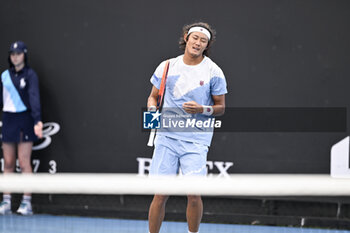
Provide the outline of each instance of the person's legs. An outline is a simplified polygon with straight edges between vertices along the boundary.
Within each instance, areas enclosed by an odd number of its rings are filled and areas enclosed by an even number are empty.
[[[179,163],[178,158],[176,152],[171,149],[170,145],[174,140],[163,136],[156,136],[155,143],[155,147],[152,159],[150,170],[150,176],[173,176],[178,173]],[[150,233],[158,233],[165,215],[165,206],[169,196],[165,195],[155,195],[150,206],[149,211],[149,229]]]
[[[189,232],[198,232],[200,223],[202,218],[203,212],[203,204],[200,196],[198,196],[188,195],[188,200],[186,214],[188,224]]]
[[[184,155],[180,159],[180,167],[183,175],[188,176],[201,176],[205,177],[207,173],[206,163],[208,148],[207,146],[196,143],[187,142],[183,142],[182,144],[185,151]],[[186,214],[188,224],[188,228],[189,232],[193,233],[198,232],[203,213],[203,205],[202,201],[201,196],[195,195],[188,195],[188,200]]]
[[[20,142],[18,145],[18,155],[19,163],[21,170],[22,173],[32,173],[31,159],[32,147],[33,143],[31,142]],[[17,211],[19,213],[25,215],[31,215],[32,213],[31,200],[31,193],[24,193],[22,201],[20,206]]]
[[[3,142],[2,145],[3,154],[4,162],[4,174],[14,173],[16,162],[16,145],[15,143],[11,143]],[[3,200],[0,205],[0,214],[10,214],[11,212],[11,194],[9,193],[4,193],[3,196]]]
[[[16,144],[14,143],[10,143],[4,142],[3,141],[2,146],[4,161],[4,173],[13,173],[15,169],[16,161]]]
[[[31,158],[32,151],[32,147],[33,143],[31,142],[21,142],[19,143],[18,144],[18,156],[19,164],[22,173],[32,173]]]
[[[155,195],[150,206],[149,210],[149,214],[148,218],[149,222],[149,232],[152,233],[158,233],[160,230],[161,225],[165,215],[165,206],[169,196],[161,195]]]

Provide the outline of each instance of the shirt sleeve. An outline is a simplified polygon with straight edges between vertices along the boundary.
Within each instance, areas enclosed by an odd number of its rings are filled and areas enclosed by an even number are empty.
[[[30,73],[29,84],[28,88],[29,102],[31,109],[31,114],[34,120],[34,124],[37,124],[40,120],[41,122],[41,107],[40,100],[39,83],[37,74],[32,70]]]
[[[227,93],[227,85],[226,80],[224,74],[220,68],[218,67],[217,67],[212,74],[212,76],[210,80],[211,95],[222,95]]]
[[[165,66],[166,61],[163,61],[156,69],[151,78],[150,81],[158,90],[160,87],[162,77]]]

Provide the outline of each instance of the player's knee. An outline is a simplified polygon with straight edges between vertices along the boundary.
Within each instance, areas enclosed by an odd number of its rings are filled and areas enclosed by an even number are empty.
[[[201,204],[202,202],[201,197],[199,196],[192,195],[188,195],[188,204],[192,206],[197,206]]]
[[[30,172],[32,170],[30,161],[31,160],[27,159],[20,158],[19,161],[19,165],[23,173],[24,172]]]
[[[157,205],[165,205],[169,197],[170,196],[164,195],[155,195],[153,199],[153,203]]]
[[[15,168],[15,160],[9,160],[11,161],[6,161],[4,164],[4,171],[7,172],[13,172]]]

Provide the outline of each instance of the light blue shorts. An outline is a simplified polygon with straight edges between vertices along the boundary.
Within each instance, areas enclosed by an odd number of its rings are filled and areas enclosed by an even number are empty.
[[[205,176],[207,173],[206,162],[207,160],[208,146],[196,143],[174,139],[172,138],[160,135],[157,135],[155,141],[155,147],[153,155],[152,162],[150,168],[150,175],[175,175],[180,173],[180,170],[182,175],[200,175]]]

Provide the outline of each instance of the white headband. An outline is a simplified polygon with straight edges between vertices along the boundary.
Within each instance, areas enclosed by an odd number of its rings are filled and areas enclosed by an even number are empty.
[[[211,35],[210,33],[206,28],[198,26],[197,26],[190,28],[188,32],[188,35],[193,32],[200,32],[204,34],[208,37],[209,41],[211,39]]]

